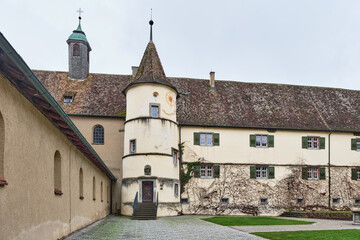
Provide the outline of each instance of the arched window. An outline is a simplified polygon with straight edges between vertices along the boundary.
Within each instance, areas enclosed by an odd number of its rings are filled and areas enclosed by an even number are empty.
[[[109,203],[109,186],[107,184],[107,194],[106,192],[107,196],[107,203]]]
[[[3,186],[7,184],[4,178],[4,158],[5,140],[5,129],[4,122],[1,112],[0,114],[0,186]]]
[[[95,202],[96,198],[96,186],[95,175],[93,178],[93,199]]]
[[[100,125],[96,125],[93,130],[93,143],[96,144],[104,144],[104,128]]]
[[[54,155],[54,191],[56,195],[62,195],[61,186],[61,156],[59,152],[60,151],[56,151]]]
[[[74,44],[73,47],[73,56],[80,56],[80,45],[78,44]]]
[[[103,183],[101,180],[101,202],[103,202]]]
[[[80,199],[84,199],[83,190],[83,172],[82,168],[80,168],[79,175],[79,191]]]

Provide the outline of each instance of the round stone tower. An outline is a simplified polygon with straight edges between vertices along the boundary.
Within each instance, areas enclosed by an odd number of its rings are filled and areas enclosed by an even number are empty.
[[[142,205],[152,205],[157,208],[157,216],[166,216],[177,215],[180,209],[179,159],[178,161],[179,151],[178,126],[176,116],[176,100],[179,94],[176,88],[167,80],[154,44],[151,39],[147,46],[136,75],[134,79],[123,91],[126,96],[126,114],[124,144],[124,154],[122,168],[123,172],[122,189],[122,214],[127,215],[142,215],[133,209],[134,201],[138,208]]]
[[[91,48],[85,34],[82,30],[81,25],[81,17],[79,17],[79,24],[77,28],[69,37],[67,41],[68,45],[69,71],[69,77],[73,79],[86,79],[89,73],[89,55]]]

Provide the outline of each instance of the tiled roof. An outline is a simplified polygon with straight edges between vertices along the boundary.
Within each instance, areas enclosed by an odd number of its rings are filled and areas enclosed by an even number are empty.
[[[150,41],[147,46],[140,64],[134,81],[132,81],[123,91],[125,95],[127,89],[133,85],[141,83],[156,83],[160,84],[165,85],[177,91],[177,90],[167,79],[164,71],[159,57],[154,42]]]
[[[255,128],[276,129],[322,130],[330,130],[360,132],[360,91],[331,88],[259,83],[250,83],[216,80],[216,91],[211,91],[209,87],[209,80],[182,78],[167,78],[170,83],[182,93],[189,93],[188,97],[183,95],[178,100],[177,113],[178,123],[185,125],[198,125]],[[33,71],[66,112],[72,114],[118,116],[125,112],[125,97],[120,93],[131,81],[131,75],[90,74],[88,79],[84,81],[71,80],[67,78],[67,72]],[[74,102],[70,104],[63,104],[63,96],[67,91],[76,93]]]

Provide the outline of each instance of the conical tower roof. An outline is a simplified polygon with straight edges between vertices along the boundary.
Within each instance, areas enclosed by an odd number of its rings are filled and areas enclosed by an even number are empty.
[[[176,87],[171,84],[167,79],[164,71],[159,57],[154,43],[153,42],[151,37],[149,42],[146,48],[135,78],[123,91],[124,95],[127,89],[133,85],[137,84],[146,83],[154,83],[164,85],[169,87],[173,89],[177,92],[177,95],[179,95]],[[151,20],[150,25],[152,25],[151,22]]]
[[[86,35],[82,29],[81,26],[81,17],[79,17],[79,23],[77,29],[73,31],[73,32],[69,37],[67,41],[68,42],[72,40],[77,41],[82,41],[84,42],[90,47],[89,43],[86,37]]]

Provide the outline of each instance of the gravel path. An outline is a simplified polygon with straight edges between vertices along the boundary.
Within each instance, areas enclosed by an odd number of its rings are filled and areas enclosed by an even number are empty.
[[[128,239],[165,239],[167,240],[174,239],[178,240],[183,239],[224,239],[228,240],[235,239],[242,239],[247,240],[254,239],[264,239],[259,237],[242,232],[229,227],[222,226],[201,220],[204,216],[190,216],[168,217],[159,218],[158,220],[132,220],[128,217],[122,217],[114,215],[110,215],[104,219],[97,222],[65,238],[65,240],[105,240]]]

